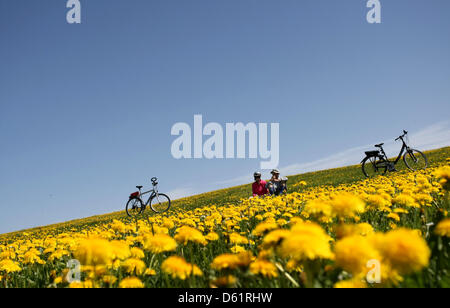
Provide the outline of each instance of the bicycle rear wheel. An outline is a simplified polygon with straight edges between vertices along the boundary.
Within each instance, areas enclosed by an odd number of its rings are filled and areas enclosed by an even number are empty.
[[[363,160],[362,165],[362,170],[365,176],[369,178],[374,177],[379,175],[383,175],[387,172],[387,168],[388,162],[383,158],[382,158],[374,156],[370,157],[367,157]]]
[[[169,210],[171,205],[171,201],[169,197],[167,195],[163,194],[158,194],[153,197],[150,202],[150,207],[154,212],[159,213],[163,213]]]
[[[143,207],[143,203],[142,203],[141,199],[137,198],[133,198],[128,201],[126,207],[126,212],[129,217],[135,217],[139,215],[142,211]]]
[[[406,153],[403,157],[404,162],[407,167],[412,171],[423,170],[427,169],[428,165],[428,160],[426,156],[421,152],[417,150],[412,149]]]

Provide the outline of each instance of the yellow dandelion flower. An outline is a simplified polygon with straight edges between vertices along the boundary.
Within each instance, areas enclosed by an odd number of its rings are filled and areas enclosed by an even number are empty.
[[[366,197],[365,200],[368,204],[371,207],[382,211],[389,207],[391,205],[390,201],[384,198],[380,195],[370,195]]]
[[[142,259],[145,257],[145,254],[143,250],[137,247],[133,247],[129,250],[131,251],[131,255],[133,258]]]
[[[244,247],[237,245],[235,246],[234,246],[230,249],[231,251],[232,252],[236,254],[239,253],[246,251],[246,249]]]
[[[52,261],[61,259],[63,256],[67,256],[70,255],[70,252],[66,250],[62,249],[58,249],[54,251],[53,251],[49,257],[48,260],[52,262]]]
[[[0,260],[3,259],[15,259],[16,257],[16,253],[13,251],[2,251],[4,252],[0,253]]]
[[[133,258],[130,258],[122,262],[122,266],[126,271],[128,273],[133,273],[137,275],[142,275],[145,269],[146,269],[146,265],[142,260]]]
[[[127,229],[126,225],[122,222],[118,220],[113,220],[113,221],[110,226],[110,228],[116,232],[121,233],[125,233]]]
[[[324,200],[323,200],[318,199],[307,202],[303,211],[308,214],[308,218],[310,216],[324,216],[329,217],[333,214],[332,208],[330,203]]]
[[[117,282],[117,277],[110,275],[104,275],[102,279],[105,284],[111,285],[115,284],[116,280]]]
[[[175,227],[175,224],[172,219],[166,218],[163,219],[163,224],[162,226],[168,229],[171,229]]]
[[[374,259],[378,260],[380,259],[378,251],[372,246],[371,242],[364,237],[358,236],[349,236],[337,242],[335,246],[335,257],[336,265],[353,274],[354,275],[365,274],[367,271],[367,262]]]
[[[144,288],[144,285],[140,279],[136,277],[128,277],[124,279],[119,283],[119,288]]]
[[[416,230],[400,229],[391,231],[381,236],[381,239],[376,243],[378,244],[377,248],[380,252],[384,260],[389,263],[393,270],[397,270],[399,274],[406,274],[419,271],[423,268],[428,266],[431,252],[424,239],[420,236]]]
[[[398,222],[400,222],[400,216],[398,214],[394,213],[391,213],[387,215],[387,218],[390,218]]]
[[[111,244],[107,240],[99,239],[88,239],[80,242],[80,243],[74,253],[74,257],[78,260],[84,265],[105,265],[111,263],[114,257],[114,251]]]
[[[230,269],[235,269],[239,267],[245,267],[249,265],[254,259],[254,257],[251,252],[247,251],[236,254],[223,254],[216,257],[213,261],[211,265],[212,268],[217,270]]]
[[[228,269],[234,269],[238,267],[240,263],[240,261],[238,255],[234,254],[223,254],[218,256],[213,260],[213,261],[211,265],[212,268],[217,270]]]
[[[169,275],[173,278],[178,278],[184,280],[192,275],[197,276],[203,276],[202,272],[196,265],[188,263],[182,258],[177,256],[171,256],[164,261],[161,266],[161,270]]]
[[[258,224],[252,232],[253,235],[256,236],[260,236],[266,233],[267,232],[278,228],[278,227],[277,223],[273,222],[263,222],[259,224]]]
[[[222,287],[229,287],[234,286],[237,282],[238,281],[236,277],[232,275],[228,275],[226,276],[220,277],[213,280],[211,284],[212,289],[213,288]]]
[[[289,272],[299,272],[299,273],[303,272],[303,267],[295,260],[289,260],[286,265],[285,269]]]
[[[393,199],[393,203],[396,204],[403,206],[410,207],[420,208],[420,206],[412,196],[408,194],[403,193],[397,196]]]
[[[333,254],[330,248],[330,243],[331,239],[320,226],[314,223],[300,223],[292,227],[290,235],[283,240],[278,250],[279,254],[283,257],[291,258],[299,261],[301,260],[324,259],[333,259]]]
[[[130,257],[131,255],[131,253],[129,245],[124,241],[111,241],[110,243],[113,251],[114,257],[114,259],[124,260]]]
[[[257,275],[261,275],[267,278],[274,278],[278,277],[278,271],[276,267],[272,262],[262,259],[255,261],[251,263],[249,269],[251,273]]]
[[[394,213],[403,214],[407,214],[409,213],[408,210],[401,208],[396,208],[395,210],[394,208]]]
[[[373,227],[370,224],[366,223],[361,223],[357,224],[345,224],[339,225],[336,229],[336,237],[339,239],[349,236],[357,235],[364,236],[370,235],[374,233]]]
[[[45,261],[41,260],[41,259],[39,256],[39,252],[32,250],[27,252],[26,252],[23,257],[24,258],[23,263],[26,264],[36,264],[34,263],[41,264],[45,264]]]
[[[176,241],[171,237],[168,235],[162,234],[158,234],[156,235],[150,235],[145,237],[144,240],[144,249],[156,254],[158,254],[164,252],[174,251],[176,249],[177,245]]]
[[[231,233],[229,236],[230,242],[233,244],[239,245],[242,244],[248,244],[248,239],[246,237],[239,235],[241,234],[235,233]]]
[[[204,237],[209,241],[215,241],[219,240],[219,235],[215,232],[211,232],[209,233]]]
[[[156,271],[153,269],[149,268],[148,267],[144,273],[144,275],[149,276],[154,276],[156,275]]]
[[[197,243],[204,245],[208,244],[207,243],[206,239],[200,231],[194,228],[187,226],[183,226],[177,230],[177,234],[174,237],[177,242],[181,244],[186,245],[190,242]]]
[[[351,194],[347,193],[343,193],[333,196],[332,200],[330,201],[333,213],[338,217],[342,218],[349,217],[353,217],[357,214],[364,212],[365,208],[365,203],[359,198]]]
[[[355,278],[355,279],[348,280],[344,280],[336,283],[334,286],[334,288],[341,289],[352,289],[367,288],[367,283],[364,281],[360,279]]]
[[[450,190],[450,168],[449,166],[445,166],[440,168],[435,172],[435,176],[440,179],[440,183],[445,190]]]
[[[63,281],[63,277],[57,277],[55,278],[53,283],[57,285],[62,283]]]
[[[291,233],[289,230],[282,229],[278,229],[270,232],[264,237],[263,242],[262,244],[263,248],[268,248],[278,246],[284,238],[288,237]]]
[[[414,197],[418,203],[425,205],[430,205],[430,204],[433,200],[433,198],[427,193],[417,193],[419,194],[415,194]]]
[[[80,282],[74,282],[70,283],[69,288],[72,288],[77,289],[82,288],[89,289],[94,288],[94,284],[92,280],[86,280],[88,281]]]
[[[436,234],[443,237],[450,237],[450,219],[446,219],[442,221],[436,226],[435,233]]]

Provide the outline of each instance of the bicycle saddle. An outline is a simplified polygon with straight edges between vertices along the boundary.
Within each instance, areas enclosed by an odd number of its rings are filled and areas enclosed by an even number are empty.
[[[375,147],[379,147],[379,148],[383,146],[385,144],[383,143],[375,145]]]
[[[143,188],[143,186],[136,186],[137,189],[139,189]]]

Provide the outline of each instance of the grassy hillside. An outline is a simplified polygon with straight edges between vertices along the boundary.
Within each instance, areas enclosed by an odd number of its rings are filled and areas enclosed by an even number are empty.
[[[340,288],[355,287],[450,287],[450,250],[450,147],[427,152],[431,165],[429,169],[412,172],[399,165],[398,172],[369,179],[363,177],[359,165],[290,176],[288,195],[250,199],[250,184],[216,191],[174,201],[174,207],[168,212],[157,215],[148,210],[134,219],[127,217],[123,211],[0,236],[0,288],[23,287],[53,288],[166,287],[204,288],[215,287],[263,288],[270,287]],[[69,274],[68,262],[79,261],[79,279],[75,282]],[[367,275],[373,272],[368,263],[377,261],[379,280]]]
[[[288,176],[289,180],[288,184],[289,192],[299,192],[306,189],[324,185],[337,186],[341,184],[348,184],[366,179],[362,173],[360,165],[353,165],[344,167]],[[172,201],[172,207],[182,207],[185,209],[192,209],[209,205],[222,206],[226,204],[235,203],[239,201],[243,198],[248,198],[251,194],[251,184],[247,184],[214,191]],[[121,211],[74,220],[62,223],[28,229],[0,235],[0,239],[11,238],[24,232],[38,232],[50,229],[65,229],[69,228],[82,229],[85,225],[93,226],[111,222],[115,219],[127,220],[128,218],[124,210]],[[425,152],[429,160],[430,167],[436,166],[444,162],[450,155],[450,147],[438,149]],[[407,170],[402,160],[396,168],[401,172]],[[144,216],[151,216],[155,215],[148,207]],[[306,186],[297,185],[302,181],[306,181]],[[124,208],[126,201],[124,199]]]

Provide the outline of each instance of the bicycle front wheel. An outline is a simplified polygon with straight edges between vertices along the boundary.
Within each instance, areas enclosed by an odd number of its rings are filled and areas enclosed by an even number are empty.
[[[365,176],[369,178],[378,176],[379,175],[384,175],[387,171],[387,166],[388,162],[384,159],[379,157],[372,156],[374,157],[367,157],[363,160],[362,165],[362,170]]]
[[[428,165],[428,160],[426,156],[421,152],[417,150],[411,149],[403,156],[403,159],[406,166],[412,171],[423,170],[427,169]]]
[[[129,217],[135,217],[139,215],[142,211],[143,207],[143,205],[142,201],[138,198],[133,198],[128,201],[126,207],[126,212]]]
[[[150,207],[154,212],[159,213],[163,213],[169,210],[171,205],[171,201],[169,197],[167,195],[163,194],[158,194],[153,197],[150,202]]]

